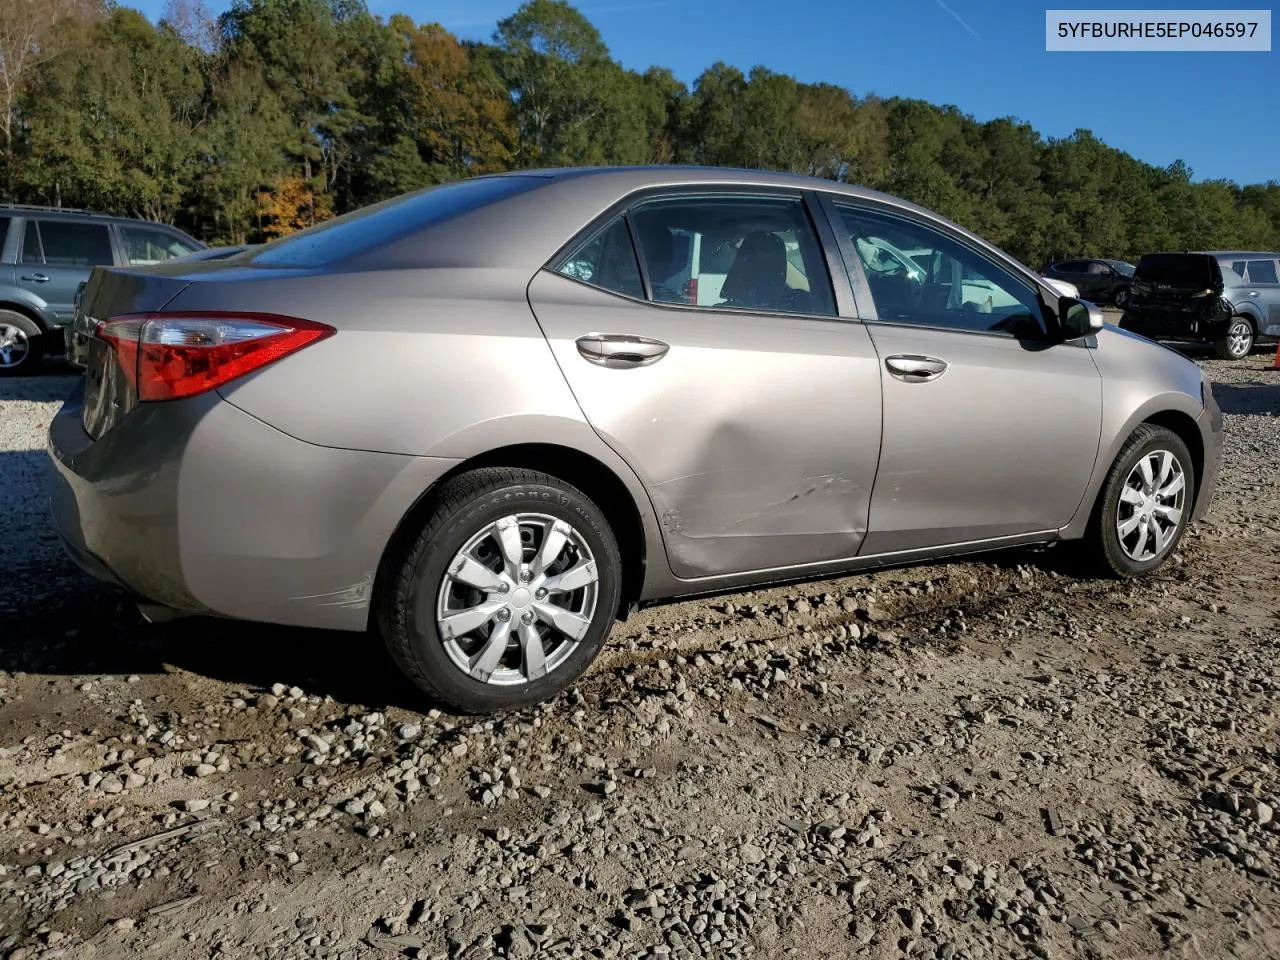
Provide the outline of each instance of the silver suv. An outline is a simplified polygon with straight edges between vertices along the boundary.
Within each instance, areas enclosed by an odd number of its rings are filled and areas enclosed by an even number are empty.
[[[13,375],[33,370],[43,354],[57,349],[73,317],[75,294],[96,266],[141,266],[181,256],[203,249],[205,245],[175,228],[163,224],[73,210],[3,204],[0,208],[0,375]]]

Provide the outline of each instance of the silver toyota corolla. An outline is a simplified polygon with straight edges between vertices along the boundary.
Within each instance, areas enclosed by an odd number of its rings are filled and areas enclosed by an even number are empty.
[[[389,200],[223,261],[95,270],[80,303],[91,333],[85,377],[50,426],[56,524],[80,564],[148,602],[178,611],[346,631],[378,630],[404,671],[431,696],[466,712],[530,705],[565,688],[591,664],[616,618],[642,603],[1027,544],[1078,539],[1101,573],[1136,576],[1160,568],[1211,498],[1221,456],[1222,416],[1198,367],[1175,352],[1107,325],[1094,306],[1062,296],[1026,267],[953,223],[895,198],[829,181],[733,170],[666,167],[540,171],[474,178]]]

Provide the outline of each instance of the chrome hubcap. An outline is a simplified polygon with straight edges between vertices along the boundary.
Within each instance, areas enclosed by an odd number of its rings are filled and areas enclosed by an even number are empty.
[[[539,679],[563,664],[586,634],[594,619],[598,598],[598,577],[595,560],[583,536],[566,521],[543,514],[515,514],[499,519],[473,536],[450,562],[436,601],[436,622],[448,656],[459,669],[478,681],[513,686]]]
[[[30,349],[29,341],[25,332],[19,328],[10,324],[0,323],[0,367],[14,367],[20,364],[26,357]]]
[[[1183,466],[1171,451],[1157,450],[1144,455],[1131,471],[1122,489],[1117,511],[1116,526],[1122,551],[1133,561],[1144,562],[1157,558],[1169,548],[1182,521],[1186,488]]]
[[[1231,354],[1237,357],[1242,356],[1249,351],[1252,341],[1252,334],[1249,325],[1242,321],[1232,325],[1228,333],[1228,348]]]

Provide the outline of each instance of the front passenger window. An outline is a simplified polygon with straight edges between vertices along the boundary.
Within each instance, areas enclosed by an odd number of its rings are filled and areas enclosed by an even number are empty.
[[[944,232],[916,220],[886,212],[837,202],[836,208],[864,270],[879,321],[1002,335],[1026,339],[1042,339],[1046,329],[1036,288]]]

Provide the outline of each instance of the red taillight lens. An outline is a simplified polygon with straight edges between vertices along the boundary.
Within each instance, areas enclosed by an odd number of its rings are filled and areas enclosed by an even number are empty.
[[[140,401],[158,401],[186,397],[213,389],[337,332],[332,327],[310,321],[276,315],[209,312],[141,315],[116,318],[99,324],[97,335],[115,350],[120,364],[135,387]]]
[[[698,303],[698,282],[697,278],[692,278],[685,282],[683,289],[683,298],[685,303],[695,305]]]

